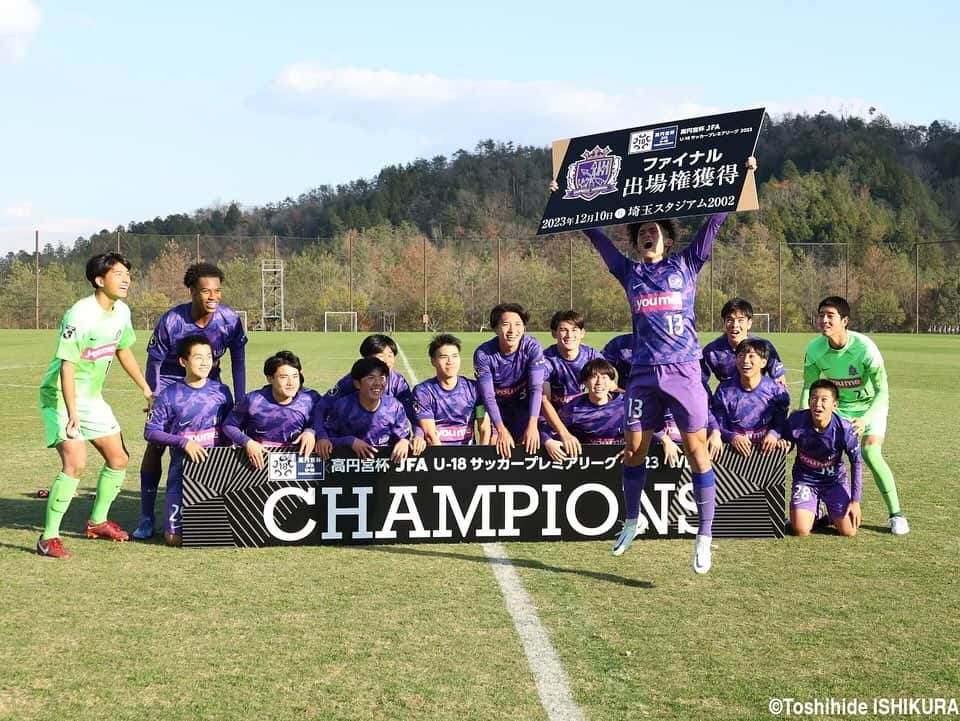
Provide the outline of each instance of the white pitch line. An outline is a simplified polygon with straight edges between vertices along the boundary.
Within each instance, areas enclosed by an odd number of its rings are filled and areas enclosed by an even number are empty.
[[[485,556],[490,563],[516,630],[523,646],[528,663],[533,675],[541,703],[550,721],[584,721],[585,717],[573,698],[568,679],[555,649],[550,642],[549,635],[538,617],[535,606],[526,591],[503,545],[499,543],[482,543],[482,548]],[[398,354],[408,377],[414,386],[419,382],[404,351],[398,346]]]

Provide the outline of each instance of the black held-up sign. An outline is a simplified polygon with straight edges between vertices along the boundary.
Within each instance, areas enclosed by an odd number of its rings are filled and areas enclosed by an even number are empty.
[[[232,546],[312,545],[515,541],[577,541],[615,538],[623,520],[619,447],[586,445],[582,456],[557,464],[544,455],[528,456],[518,450],[511,459],[500,459],[493,447],[429,447],[423,455],[394,465],[383,450],[376,459],[362,460],[343,448],[330,461],[298,458],[294,448],[270,449],[266,469],[253,469],[242,448],[212,448],[202,463],[185,462],[184,482],[183,546]],[[714,537],[783,537],[785,452],[743,458],[727,448],[716,465],[718,505],[714,523]],[[693,537],[697,529],[697,512],[688,468],[666,468],[660,455],[650,455],[642,513],[651,522],[645,538]]]
[[[550,196],[537,231],[537,235],[659,219],[759,209],[754,174],[746,169],[746,161],[754,153],[765,110],[755,109],[666,122],[553,142],[553,176],[559,186]]]

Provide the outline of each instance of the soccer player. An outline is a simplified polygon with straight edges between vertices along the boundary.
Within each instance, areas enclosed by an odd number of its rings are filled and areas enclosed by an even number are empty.
[[[871,472],[887,507],[891,534],[902,535],[909,533],[909,525],[900,507],[894,476],[882,455],[882,445],[886,431],[889,396],[884,360],[874,342],[863,334],[849,330],[850,306],[843,297],[831,296],[822,300],[818,307],[818,322],[822,335],[808,343],[804,360],[804,387],[800,405],[806,404],[809,391],[814,381],[821,377],[831,380],[839,389],[839,414],[851,421],[861,439],[863,460]]]
[[[269,384],[249,393],[238,401],[223,424],[222,433],[235,445],[243,447],[251,464],[259,471],[265,467],[265,448],[297,444],[300,456],[308,456],[315,451],[323,458],[328,458],[332,447],[316,409],[321,396],[315,391],[303,387],[302,365],[299,358],[290,351],[282,349],[266,360],[262,370]]]
[[[789,412],[790,401],[787,389],[764,372],[768,368],[769,346],[762,339],[747,339],[740,342],[736,350],[736,366],[738,377],[722,381],[711,398],[711,409],[722,441],[730,444],[734,451],[744,456],[750,456],[754,444],[759,445],[762,453],[769,453],[779,446],[786,447],[786,443],[781,443],[780,432]]]
[[[726,302],[720,311],[724,326],[724,334],[704,346],[701,362],[703,381],[706,386],[712,374],[720,382],[737,378],[737,349],[742,340],[757,339],[749,334],[752,324],[753,308],[749,301],[742,298],[733,298]],[[773,344],[766,339],[758,339],[768,346],[766,372],[769,377],[786,386],[786,370]]]
[[[131,347],[135,340],[129,308],[125,303],[131,281],[129,261],[118,253],[105,253],[89,258],[85,275],[95,290],[93,294],[76,302],[64,315],[54,356],[41,383],[39,402],[44,423],[47,447],[56,447],[63,466],[51,487],[47,498],[44,529],[36,545],[36,552],[43,557],[70,558],[60,538],[60,525],[73,497],[87,462],[86,440],[90,442],[106,462],[97,479],[96,498],[86,528],[87,538],[128,541],[128,534],[107,517],[111,505],[120,491],[129,459],[117,420],[101,393],[106,374],[115,356],[126,373],[141,390],[149,405],[152,401],[152,392],[138,365]]]
[[[500,303],[490,311],[490,324],[497,336],[481,344],[474,353],[474,364],[480,397],[496,431],[496,446],[501,457],[509,458],[518,440],[528,454],[533,455],[539,450],[540,442],[538,423],[543,394],[544,361],[542,348],[538,341],[524,332],[529,315],[520,304]]]
[[[613,366],[603,358],[596,358],[587,362],[581,370],[580,381],[587,391],[570,399],[558,409],[558,414],[566,429],[582,443],[600,445],[614,445],[623,443],[624,404],[622,394],[616,392],[616,372]],[[553,460],[560,461],[582,452],[578,443],[577,453],[570,453],[558,435],[546,432],[542,439],[545,450]]]
[[[820,501],[824,501],[830,521],[842,536],[854,536],[861,523],[862,467],[857,433],[852,423],[836,413],[840,396],[837,386],[829,380],[821,379],[813,382],[808,392],[808,409],[792,413],[786,422],[784,436],[796,446],[797,453],[792,472],[793,483],[790,508],[791,526],[794,534],[800,536],[810,535]],[[850,461],[850,481],[842,457],[844,453]]]
[[[172,307],[159,318],[147,347],[146,378],[155,395],[159,395],[164,388],[184,378],[185,372],[177,353],[177,342],[185,336],[200,334],[209,340],[215,361],[209,376],[214,381],[221,381],[220,360],[229,348],[234,395],[238,401],[245,395],[245,346],[248,340],[238,313],[221,303],[224,274],[217,266],[209,263],[198,263],[188,267],[183,280],[184,286],[190,290],[191,302]],[[161,460],[164,450],[164,445],[147,443],[140,467],[141,510],[139,524],[132,534],[134,539],[143,540],[153,537],[155,524],[154,507],[162,471]]]
[[[556,311],[550,322],[551,334],[557,343],[544,350],[545,381],[541,412],[543,418],[559,437],[567,455],[574,456],[581,454],[580,442],[576,436],[567,429],[557,411],[569,401],[583,392],[581,376],[581,371],[588,362],[596,358],[601,358],[601,353],[595,349],[582,344],[584,333],[584,318],[577,310]]]
[[[168,385],[158,394],[145,424],[144,437],[147,442],[172,448],[165,495],[164,535],[167,545],[181,546],[183,497],[183,471],[185,457],[198,464],[207,457],[206,448],[221,444],[220,428],[233,405],[233,399],[229,389],[222,383],[209,377],[215,365],[212,343],[205,335],[196,334],[186,336],[177,341],[177,354],[185,372],[185,378]]]
[[[707,394],[702,382],[699,362],[702,356],[695,329],[694,302],[698,273],[709,258],[713,242],[727,215],[723,213],[708,217],[687,248],[679,253],[668,255],[679,234],[677,220],[667,219],[629,225],[630,241],[640,257],[640,262],[633,262],[621,253],[603,231],[593,228],[584,231],[626,293],[633,317],[633,360],[626,391],[626,439],[623,474],[626,523],[610,553],[621,556],[631,544],[637,532],[641,495],[646,478],[645,457],[655,431],[664,425],[664,410],[670,408],[680,432],[692,471],[692,480],[699,518],[692,565],[696,574],[708,573],[712,564],[712,525],[716,503],[715,479],[706,444]],[[751,157],[747,165],[752,171],[757,166]]]
[[[478,445],[488,445],[490,441],[490,421],[478,399],[476,381],[459,375],[461,364],[461,340],[452,334],[440,334],[433,338],[428,348],[431,363],[436,372],[435,377],[418,384],[413,391],[413,405],[416,421],[422,431],[427,445],[471,445],[474,441],[474,426],[478,429],[477,440]]]
[[[331,409],[329,434],[333,445],[350,447],[361,458],[370,459],[376,456],[378,447],[392,446],[391,461],[398,462],[404,460],[410,452],[410,429],[405,409],[397,398],[386,394],[386,390],[390,369],[383,360],[373,357],[356,360],[351,369],[351,375],[357,392],[339,398]]]

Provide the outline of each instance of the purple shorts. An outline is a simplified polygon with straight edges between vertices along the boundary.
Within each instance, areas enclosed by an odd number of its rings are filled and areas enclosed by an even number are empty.
[[[706,428],[708,413],[708,399],[707,392],[703,385],[699,360],[685,363],[632,367],[626,390],[626,429],[632,431],[647,429],[657,431],[664,427],[664,411],[669,409],[680,431],[691,433]]]
[[[826,507],[829,520],[833,522],[845,515],[851,501],[849,489],[846,484],[834,483],[827,485],[810,484],[794,481],[792,488],[790,507],[791,511],[798,510],[804,510],[816,515],[819,502],[823,501]]]

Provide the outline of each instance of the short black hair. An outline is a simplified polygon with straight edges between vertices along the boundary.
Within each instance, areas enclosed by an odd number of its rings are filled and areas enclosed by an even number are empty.
[[[177,357],[186,360],[189,356],[193,347],[197,345],[206,345],[212,349],[212,343],[205,335],[196,333],[182,337],[177,341],[176,346]]]
[[[769,360],[770,352],[768,344],[764,341],[760,339],[745,339],[738,344],[735,350],[735,355],[745,354],[752,351],[765,360]]]
[[[557,311],[551,319],[550,324],[551,331],[556,331],[561,323],[566,322],[571,323],[583,331],[584,325],[584,317],[580,312],[574,309],[569,310]]]
[[[491,329],[495,329],[504,314],[510,312],[515,313],[520,316],[522,322],[526,325],[529,320],[529,314],[522,305],[515,303],[500,303],[491,310],[489,319]]]
[[[219,279],[222,284],[225,280],[225,275],[219,267],[211,263],[201,262],[189,266],[184,276],[183,283],[185,287],[192,289],[195,287],[199,279],[203,277],[215,277]]]
[[[654,221],[645,221],[641,223],[631,223],[627,225],[630,244],[636,249],[637,246],[640,227],[647,222],[656,222],[661,228],[663,234],[675,242],[679,239],[680,229],[679,221],[675,218],[667,218]]]
[[[389,336],[382,334],[371,334],[364,339],[360,345],[359,352],[362,357],[370,357],[382,352],[388,348],[396,355],[398,354],[398,346],[394,340]]]
[[[296,368],[300,374],[302,386],[303,380],[302,366],[299,357],[289,350],[280,350],[266,360],[263,367],[263,372],[266,377],[273,377],[280,366],[287,365]]]
[[[451,334],[446,333],[436,335],[431,341],[428,347],[429,358],[433,359],[439,348],[445,345],[454,345],[459,351],[461,348],[461,339]]]
[[[617,381],[617,373],[615,367],[609,362],[603,358],[594,358],[586,363],[581,370],[580,375],[580,380],[585,384],[591,376],[600,374],[609,376],[612,380]]]
[[[836,401],[839,401],[839,390],[835,383],[830,380],[825,378],[821,378],[814,382],[813,383],[810,388],[810,395],[815,390],[823,388],[830,391]]]
[[[379,370],[385,377],[389,376],[390,370],[386,363],[378,358],[372,356],[359,359],[353,365],[350,373],[352,380],[359,381],[376,370]]]
[[[824,307],[830,307],[836,309],[841,318],[850,318],[850,307],[848,302],[845,298],[838,296],[829,296],[820,301],[817,309],[818,315]]]
[[[98,277],[103,277],[117,264],[123,265],[128,271],[132,269],[132,265],[128,259],[120,253],[114,252],[109,252],[96,255],[90,258],[86,265],[86,277],[93,287],[98,288],[94,280]]]
[[[739,297],[735,297],[727,301],[723,306],[720,313],[721,319],[725,319],[735,312],[739,312],[752,319],[753,313],[753,308],[751,303],[747,300]]]

